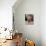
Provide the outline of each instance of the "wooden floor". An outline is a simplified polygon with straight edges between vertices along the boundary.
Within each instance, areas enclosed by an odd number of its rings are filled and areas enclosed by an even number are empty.
[[[11,40],[6,40],[6,42],[2,43],[0,46],[16,46],[15,43],[15,39]]]

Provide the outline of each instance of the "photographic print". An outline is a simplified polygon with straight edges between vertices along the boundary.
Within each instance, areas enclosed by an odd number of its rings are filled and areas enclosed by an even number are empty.
[[[33,14],[25,14],[25,24],[30,25],[32,25],[34,22],[34,18]]]

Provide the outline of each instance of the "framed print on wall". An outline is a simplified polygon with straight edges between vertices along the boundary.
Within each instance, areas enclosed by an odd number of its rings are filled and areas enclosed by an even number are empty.
[[[34,15],[32,14],[25,14],[25,23],[26,25],[30,25],[34,24]]]

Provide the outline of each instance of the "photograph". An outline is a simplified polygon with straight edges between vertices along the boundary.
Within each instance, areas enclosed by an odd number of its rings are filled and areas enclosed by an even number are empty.
[[[28,24],[32,25],[34,22],[34,18],[33,14],[25,14],[25,24],[30,25]]]

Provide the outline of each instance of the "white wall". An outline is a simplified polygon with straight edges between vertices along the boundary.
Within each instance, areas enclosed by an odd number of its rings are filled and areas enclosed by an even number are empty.
[[[41,3],[41,37],[42,39],[41,38],[42,42],[42,46],[46,46],[46,0],[42,0]]]
[[[15,18],[15,28],[19,31],[17,32],[22,32],[23,33],[25,38],[28,37],[26,38],[31,39],[35,41],[36,45],[37,46],[42,46],[40,45],[41,43],[41,33],[40,35],[41,29],[40,22],[41,10],[41,1],[39,0],[25,0],[15,9],[13,10],[15,10],[14,14]],[[32,25],[25,25],[25,14],[34,14],[34,24]]]
[[[0,0],[0,27],[6,27],[10,29],[12,28],[12,7],[16,1],[17,0]]]

